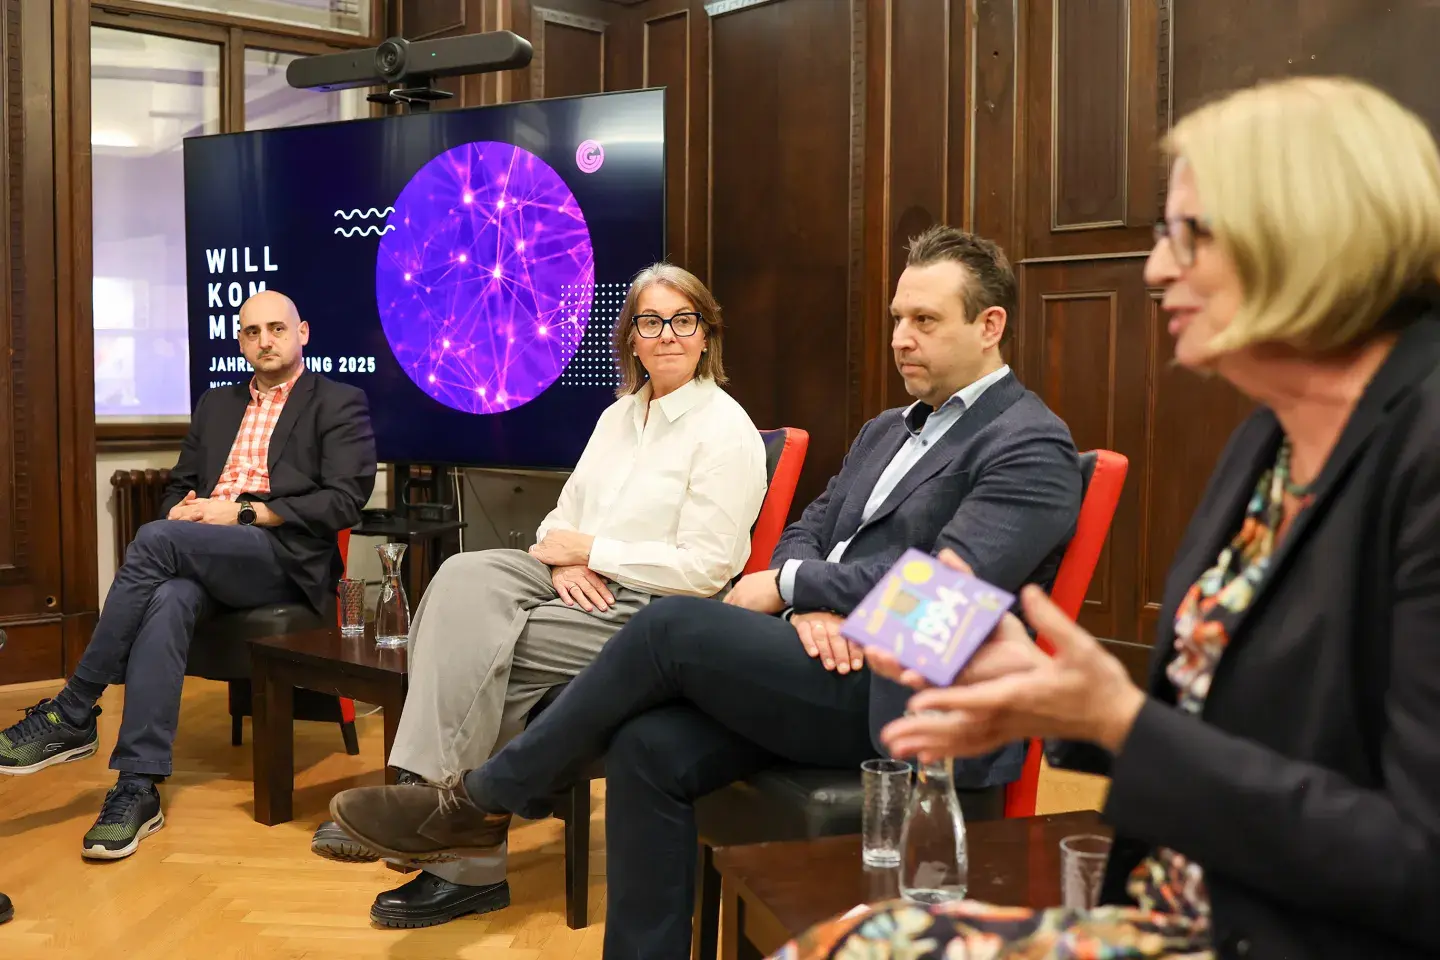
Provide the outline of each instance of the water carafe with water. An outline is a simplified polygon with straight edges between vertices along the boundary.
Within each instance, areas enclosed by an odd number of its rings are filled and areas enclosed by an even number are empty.
[[[406,549],[406,543],[382,543],[376,546],[382,565],[382,577],[375,615],[375,644],[379,647],[401,647],[407,644],[410,625],[410,610],[401,575],[401,560]]]
[[[932,904],[965,898],[968,886],[968,863],[964,820],[953,780],[953,761],[947,758],[941,761],[919,764],[901,834],[900,892],[905,898],[918,903]]]

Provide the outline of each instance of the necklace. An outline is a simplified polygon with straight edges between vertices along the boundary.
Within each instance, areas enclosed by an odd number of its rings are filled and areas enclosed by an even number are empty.
[[[1298,500],[1303,500],[1311,496],[1313,486],[1313,482],[1309,484],[1297,484],[1287,479],[1285,483],[1285,492],[1292,497]]]
[[[1312,495],[1315,480],[1305,484],[1296,483],[1292,480],[1290,474],[1290,464],[1292,452],[1291,440],[1287,437],[1283,442],[1277,457],[1276,470],[1280,475],[1285,493],[1298,500],[1304,501]]]

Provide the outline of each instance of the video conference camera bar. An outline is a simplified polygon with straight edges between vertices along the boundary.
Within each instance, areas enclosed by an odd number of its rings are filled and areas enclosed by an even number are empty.
[[[402,38],[390,38],[374,48],[300,58],[289,63],[285,79],[292,88],[331,91],[370,86],[400,84],[387,92],[368,95],[371,102],[406,104],[411,110],[428,110],[430,102],[449,98],[454,94],[433,86],[436,79],[523,68],[531,62],[533,51],[530,42],[510,31],[498,31],[411,42]]]

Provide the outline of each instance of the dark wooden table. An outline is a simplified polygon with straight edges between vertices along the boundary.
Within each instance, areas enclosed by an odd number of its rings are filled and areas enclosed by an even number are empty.
[[[384,723],[384,762],[388,762],[408,686],[406,648],[377,649],[370,626],[363,637],[343,637],[336,626],[259,639],[251,642],[253,701],[254,800],[256,821],[271,826],[293,819],[294,765],[293,693],[297,687],[376,704],[382,708]],[[387,782],[393,782],[394,773],[386,763]]]
[[[722,948],[726,960],[767,956],[790,939],[819,922],[844,913],[858,905],[898,898],[898,868],[874,868],[863,865],[858,834],[807,841],[780,842],[721,848],[715,852],[715,864],[722,877]],[[1060,904],[1059,843],[1064,837],[1084,833],[1112,834],[1093,811],[967,824],[970,898],[999,905],[1042,907]]]

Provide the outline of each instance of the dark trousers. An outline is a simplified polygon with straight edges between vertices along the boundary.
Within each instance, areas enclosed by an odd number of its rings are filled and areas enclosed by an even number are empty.
[[[787,622],[709,600],[671,598],[654,602],[608,641],[592,664],[570,683],[554,704],[471,777],[487,797],[523,816],[534,819],[550,813],[550,799],[598,756],[606,755],[607,913],[604,954],[608,960],[667,960],[689,954],[698,837],[692,804],[696,799],[780,760],[835,768],[853,767],[877,754],[869,735],[869,673],[832,674],[805,653],[794,628]]]
[[[79,679],[102,684],[125,683],[126,694],[122,721],[110,768],[120,771],[169,776],[172,768],[172,748],[179,712],[186,664],[196,622],[217,604],[226,607],[248,607],[301,599],[301,593],[282,572],[269,533],[255,527],[210,525],[192,522],[161,520],[140,527],[112,584],[90,642],[74,673]]]

